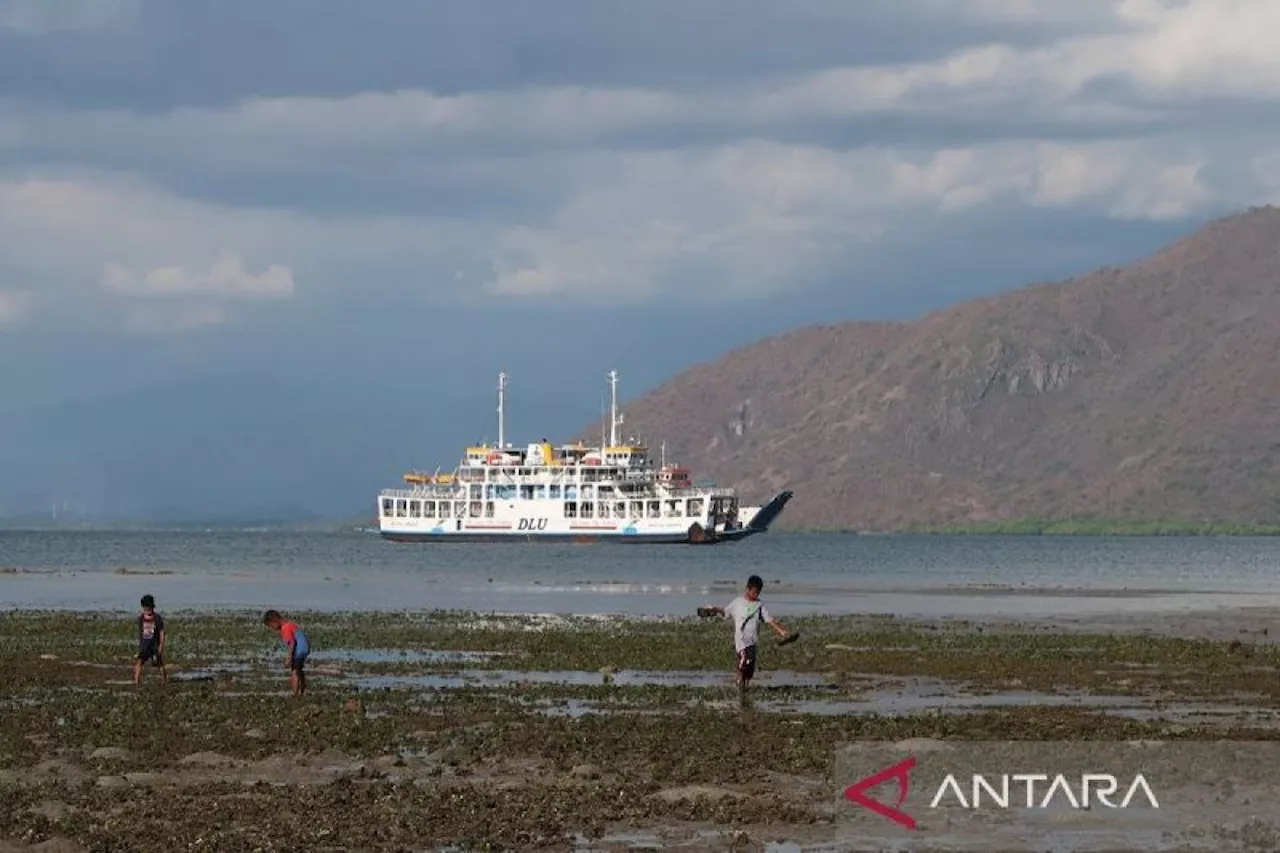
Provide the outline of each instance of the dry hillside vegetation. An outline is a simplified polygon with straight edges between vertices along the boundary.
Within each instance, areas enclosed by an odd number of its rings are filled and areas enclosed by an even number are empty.
[[[1221,219],[1131,266],[967,302],[907,323],[850,323],[806,328],[731,352],[713,363],[695,366],[626,406],[626,430],[693,468],[696,476],[739,487],[754,501],[785,487],[796,493],[779,527],[826,526],[871,530],[1029,518],[1109,517],[1123,519],[1273,521],[1280,515],[1280,368],[1280,210],[1268,206]]]

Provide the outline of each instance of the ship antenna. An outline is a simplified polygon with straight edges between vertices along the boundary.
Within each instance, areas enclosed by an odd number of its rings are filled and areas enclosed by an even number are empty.
[[[617,411],[617,387],[618,375],[616,370],[611,370],[608,375],[610,382],[611,395],[610,414],[610,437],[609,446],[616,446],[618,442],[617,433],[618,422]]]
[[[498,396],[498,439],[497,443],[499,449],[505,449],[505,433],[504,412],[505,394],[508,375],[503,371],[499,373]]]
[[[662,467],[666,468],[666,443],[664,439],[660,444],[661,456],[661,463]]]

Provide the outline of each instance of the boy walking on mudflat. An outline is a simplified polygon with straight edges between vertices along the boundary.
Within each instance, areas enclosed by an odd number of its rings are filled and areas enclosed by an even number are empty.
[[[273,609],[264,614],[263,621],[266,626],[280,634],[282,642],[287,648],[286,663],[290,671],[291,690],[294,696],[299,696],[306,692],[306,681],[304,665],[310,651],[308,637],[297,624],[290,620],[284,620],[279,612]]]
[[[160,668],[163,680],[167,682],[167,673],[163,658],[166,634],[164,619],[155,609],[155,602],[152,595],[146,593],[140,600],[141,609],[138,614],[137,621],[139,648],[133,665],[133,682],[136,687],[140,682],[143,665],[150,660],[155,667]]]
[[[753,574],[747,581],[745,593],[724,607],[712,605],[700,609],[700,613],[722,615],[733,619],[735,648],[737,656],[737,684],[744,692],[755,674],[759,624],[764,621],[784,640],[791,634],[783,625],[773,618],[759,598],[763,585],[762,578]]]

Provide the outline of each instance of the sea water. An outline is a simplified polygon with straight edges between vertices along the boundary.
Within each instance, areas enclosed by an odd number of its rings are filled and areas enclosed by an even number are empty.
[[[538,543],[393,543],[364,532],[8,532],[0,532],[0,609],[131,610],[143,592],[154,594],[165,610],[282,607],[294,610],[388,610],[459,609],[493,612],[686,616],[699,604],[728,602],[752,573],[765,579],[764,599],[779,613],[889,613],[908,616],[1083,615],[1131,610],[1163,611],[1280,604],[1280,538],[1216,537],[871,536],[772,532],[737,543],[709,546]]]

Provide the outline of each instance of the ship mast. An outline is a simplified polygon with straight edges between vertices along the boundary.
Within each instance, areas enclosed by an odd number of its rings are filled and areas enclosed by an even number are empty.
[[[610,381],[611,393],[610,416],[610,425],[609,446],[617,446],[618,442],[617,433],[618,420],[617,413],[617,387],[618,375],[616,370],[611,370],[608,375]]]
[[[504,371],[499,373],[498,382],[498,405],[497,409],[498,417],[498,437],[497,444],[499,449],[506,449],[505,439],[504,406],[508,375]]]

